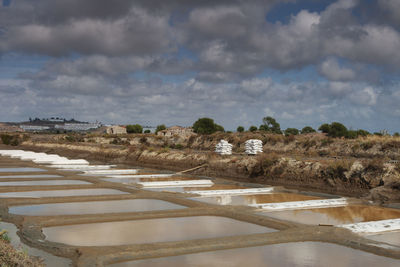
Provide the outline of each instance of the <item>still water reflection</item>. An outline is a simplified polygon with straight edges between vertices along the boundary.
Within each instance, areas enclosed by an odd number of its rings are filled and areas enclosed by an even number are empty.
[[[39,172],[46,171],[46,170],[38,168],[16,167],[12,167],[14,168],[0,168],[0,172]]]
[[[210,238],[248,234],[271,232],[275,230],[257,225],[223,217],[209,216],[197,216],[193,217],[167,218],[157,219],[135,220],[131,221],[113,222],[60,226],[43,228],[43,232],[49,241],[64,243],[69,245],[82,246],[107,246],[148,243]]]
[[[331,224],[335,225],[340,224],[355,223],[360,222],[373,221],[389,219],[400,218],[400,210],[393,209],[373,206],[351,205],[352,206],[338,207],[326,208],[301,210],[270,212],[263,212],[259,214],[263,215],[270,216],[275,218],[307,224]]]
[[[357,250],[333,244],[316,242],[299,242],[256,247],[207,252],[177,256],[134,261],[109,265],[107,266],[118,267],[134,266],[141,267],[157,267],[192,266],[201,267],[216,266],[220,267],[245,266],[257,267],[266,266],[270,267],[293,266],[309,266],[330,267],[334,266],[347,267],[352,267],[356,266],[363,267],[373,267],[400,266],[400,260],[383,257]]]
[[[212,204],[229,205],[246,205],[250,204],[271,203],[283,202],[294,201],[301,201],[305,200],[320,199],[317,197],[309,196],[297,194],[283,193],[273,193],[269,194],[263,194],[243,195],[235,196],[227,195],[212,197],[196,197],[191,199]]]
[[[160,210],[179,209],[186,207],[165,201],[152,199],[131,199],[129,200],[121,200],[101,201],[79,202],[44,204],[37,205],[15,206],[9,208],[9,212],[13,214],[37,216],[50,216],[61,215],[84,214],[110,213],[129,212],[134,212]]]
[[[29,198],[52,197],[76,196],[97,195],[108,195],[125,194],[129,194],[118,190],[110,189],[97,188],[95,189],[80,189],[58,190],[52,190],[36,191],[16,192],[0,193],[0,198],[20,198],[24,197]]]

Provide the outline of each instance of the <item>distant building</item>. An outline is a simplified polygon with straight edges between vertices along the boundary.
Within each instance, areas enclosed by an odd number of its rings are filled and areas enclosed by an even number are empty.
[[[51,128],[47,126],[31,125],[20,125],[20,129],[21,128],[26,131],[43,131],[48,130]]]
[[[17,126],[8,125],[6,124],[0,123],[0,132],[23,132],[25,131],[21,128]]]
[[[183,137],[188,137],[192,135],[194,133],[192,128],[190,127],[189,127],[174,126],[170,127],[165,130],[160,131],[156,134],[160,136],[165,136],[167,137],[177,135]]]
[[[98,123],[64,123],[66,124],[55,125],[55,129],[58,129],[70,131],[86,131],[92,129],[96,129],[100,127],[101,125]]]
[[[126,128],[125,127],[114,125],[116,126],[110,126],[106,128],[105,132],[108,134],[126,134],[127,132]]]

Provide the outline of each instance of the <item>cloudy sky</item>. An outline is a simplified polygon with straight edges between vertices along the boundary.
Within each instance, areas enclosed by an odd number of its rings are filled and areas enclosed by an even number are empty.
[[[227,129],[234,129],[238,126],[260,125],[263,116],[274,116],[283,128],[309,125],[316,127],[325,122],[338,121],[353,129],[400,131],[400,0],[337,0],[286,0],[112,0],[0,0],[0,82],[0,121],[21,121],[33,117],[46,117],[59,116],[89,121],[99,120],[105,123],[128,123],[180,125],[191,125],[197,118],[205,116],[213,118]]]

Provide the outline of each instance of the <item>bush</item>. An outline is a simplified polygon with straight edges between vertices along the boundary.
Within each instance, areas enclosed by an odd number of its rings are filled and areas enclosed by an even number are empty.
[[[352,130],[349,130],[347,133],[346,138],[351,139],[356,139],[358,136],[357,132]]]
[[[316,130],[309,126],[304,127],[301,131],[301,134],[305,134],[312,133],[316,132]]]
[[[284,131],[285,135],[286,136],[293,135],[297,135],[299,134],[299,130],[295,128],[288,128]]]
[[[6,134],[2,134],[1,137],[2,143],[6,145],[10,145],[13,139],[13,136],[11,135]]]
[[[145,129],[144,133],[148,134],[152,132],[150,130],[146,130]]]
[[[257,131],[257,127],[255,126],[250,126],[249,129],[250,132],[254,132]]]
[[[370,135],[370,133],[369,132],[365,130],[360,129],[358,130],[357,131],[357,135],[360,136],[365,136],[363,137]]]
[[[347,132],[348,132],[347,128],[342,124],[338,122],[333,122],[332,124],[331,122],[330,129],[328,135],[328,136],[335,137],[342,137],[347,136]]]
[[[163,124],[159,125],[157,125],[155,132],[156,135],[158,132],[166,129],[166,126]]]
[[[180,150],[184,148],[185,147],[181,144],[176,144],[175,147],[175,149],[179,149]]]
[[[143,131],[143,127],[141,125],[137,124],[133,125],[127,125],[126,127],[127,133],[142,133]]]
[[[244,127],[242,126],[238,126],[237,128],[237,132],[241,132],[239,133],[244,132]]]
[[[395,137],[400,137],[400,133],[396,132],[392,135]]]
[[[193,130],[195,133],[202,134],[210,134],[214,133],[218,131],[224,131],[224,128],[221,126],[215,123],[214,124],[214,120],[210,118],[199,118],[193,125]]]
[[[330,129],[330,125],[326,123],[324,124],[323,124],[317,129],[323,133],[329,133]]]

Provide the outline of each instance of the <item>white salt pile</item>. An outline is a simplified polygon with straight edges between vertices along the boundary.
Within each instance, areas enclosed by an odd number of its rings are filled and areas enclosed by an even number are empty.
[[[263,152],[262,147],[263,149],[262,142],[263,141],[256,139],[250,139],[245,142],[245,153],[250,155],[254,155],[258,153],[262,153]]]
[[[231,155],[232,153],[232,144],[230,144],[226,141],[224,140],[222,140],[216,145],[215,152],[220,154],[221,155]]]

